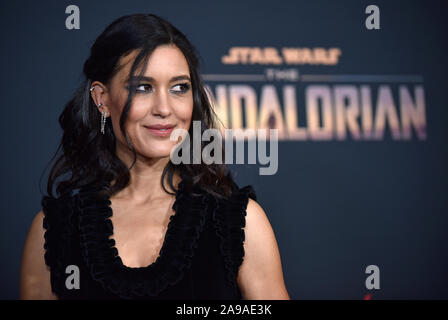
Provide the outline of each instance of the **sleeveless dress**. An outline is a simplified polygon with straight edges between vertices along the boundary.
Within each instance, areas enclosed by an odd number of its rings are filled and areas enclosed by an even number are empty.
[[[125,266],[118,254],[114,240],[109,238],[113,233],[111,201],[99,191],[104,187],[98,186],[82,187],[55,198],[44,196],[42,200],[42,208],[44,213],[43,226],[45,230],[45,262],[50,269],[52,291],[61,299],[177,299],[182,300],[205,299],[226,299],[235,300],[242,299],[241,293],[236,281],[238,269],[244,258],[244,233],[246,210],[249,198],[256,200],[256,194],[251,184],[240,189],[234,182],[232,194],[229,199],[219,199],[197,187],[187,191],[184,182],[180,181],[173,206],[174,213],[170,218],[163,243],[158,257],[154,263],[144,267],[136,268]],[[70,266],[76,266],[79,271],[79,289],[66,284],[74,270]]]

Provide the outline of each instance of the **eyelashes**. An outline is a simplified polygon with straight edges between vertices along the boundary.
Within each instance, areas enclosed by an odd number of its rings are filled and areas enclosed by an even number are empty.
[[[172,88],[180,87],[180,90],[175,90],[171,89],[170,91],[176,94],[180,94],[181,95],[186,93],[190,90],[191,86],[189,83],[179,83],[181,84],[177,84]],[[150,84],[138,84],[135,90],[133,91],[136,93],[150,93],[154,90],[152,90],[152,85]],[[130,90],[130,88],[128,85],[125,89]],[[146,89],[142,90],[138,88],[143,88],[141,87],[145,88]]]
[[[190,84],[188,83],[180,83],[182,84],[178,84],[173,87],[180,87],[182,88],[181,91],[175,91],[177,94],[177,92],[181,94],[183,94],[189,91],[190,89]]]

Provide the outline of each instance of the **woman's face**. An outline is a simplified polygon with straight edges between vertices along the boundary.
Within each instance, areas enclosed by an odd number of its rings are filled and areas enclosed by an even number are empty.
[[[136,79],[137,86],[125,125],[126,131],[137,154],[146,158],[155,158],[168,157],[177,141],[171,141],[169,133],[148,128],[157,125],[170,125],[175,127],[171,130],[181,128],[188,131],[191,120],[193,108],[193,96],[191,86],[191,81],[188,64],[182,52],[175,45],[161,45],[155,49],[149,58],[147,66],[142,79]],[[112,121],[113,130],[117,140],[117,152],[123,151],[128,152],[129,148],[125,139],[121,132],[119,123],[121,114],[127,99],[129,82],[127,82],[132,63],[139,52],[135,51],[121,59],[119,63],[122,67],[109,84],[103,103],[110,116],[106,121]]]

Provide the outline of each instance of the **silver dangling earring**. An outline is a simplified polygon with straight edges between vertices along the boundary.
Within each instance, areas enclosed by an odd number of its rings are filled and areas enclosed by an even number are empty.
[[[101,111],[101,132],[104,136],[105,132],[105,128],[106,118],[107,120],[106,116],[106,112],[104,111],[105,110]],[[101,103],[97,106],[100,107],[102,104]]]

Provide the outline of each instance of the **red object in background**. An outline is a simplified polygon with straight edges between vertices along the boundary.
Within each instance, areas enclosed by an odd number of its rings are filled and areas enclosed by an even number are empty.
[[[364,300],[371,300],[371,294],[367,294],[364,296]]]

